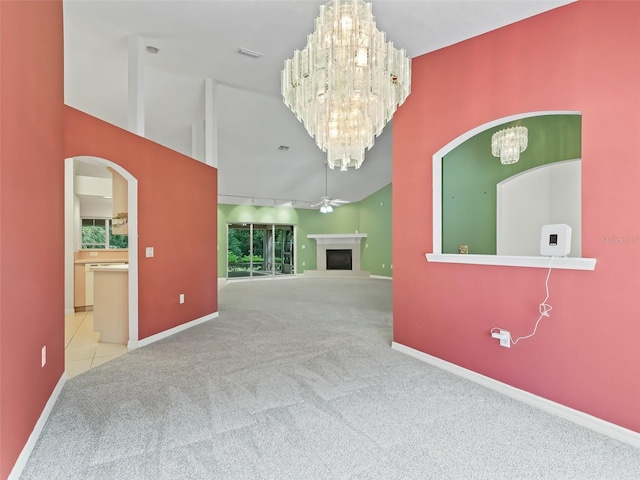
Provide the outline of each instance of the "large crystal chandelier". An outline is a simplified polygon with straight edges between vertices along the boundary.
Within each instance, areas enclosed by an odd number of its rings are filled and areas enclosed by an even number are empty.
[[[528,131],[526,127],[522,126],[517,126],[500,130],[492,135],[492,152],[493,156],[499,157],[502,164],[509,164],[516,163],[519,159],[520,153],[524,151],[528,144]]]
[[[320,6],[320,15],[315,21],[315,31],[308,35],[307,44],[303,50],[296,50],[292,58],[286,60],[282,74],[282,93],[285,103],[295,114],[315,140],[320,149],[326,152],[329,167],[333,169],[337,166],[344,171],[350,167],[359,168],[363,162],[365,149],[372,148],[375,139],[391,119],[398,106],[402,104],[410,93],[411,64],[404,50],[395,49],[392,42],[386,42],[386,34],[377,29],[370,4],[360,0],[334,0],[328,4]]]

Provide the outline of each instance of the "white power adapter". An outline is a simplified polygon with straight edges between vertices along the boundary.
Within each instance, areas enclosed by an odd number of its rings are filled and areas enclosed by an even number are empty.
[[[544,225],[541,230],[540,253],[543,256],[551,256],[562,257],[566,256],[570,253],[571,243],[571,227],[566,224],[552,224],[548,225]]]
[[[510,348],[511,344],[511,336],[509,331],[502,329],[492,329],[491,334],[493,338],[499,339],[499,344],[503,347]]]

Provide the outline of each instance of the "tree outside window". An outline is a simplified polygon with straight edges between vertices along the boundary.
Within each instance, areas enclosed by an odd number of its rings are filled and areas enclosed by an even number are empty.
[[[82,218],[82,249],[124,249],[128,248],[128,235],[112,234],[112,227],[110,219],[91,218]]]

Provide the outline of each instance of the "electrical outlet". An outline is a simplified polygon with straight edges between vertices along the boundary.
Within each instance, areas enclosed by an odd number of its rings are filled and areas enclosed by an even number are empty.
[[[44,346],[42,347],[41,356],[41,367],[44,367],[46,364],[47,358],[46,350],[46,346]]]
[[[179,302],[180,304],[184,304],[185,300],[185,298],[184,294],[180,294],[179,298]]]

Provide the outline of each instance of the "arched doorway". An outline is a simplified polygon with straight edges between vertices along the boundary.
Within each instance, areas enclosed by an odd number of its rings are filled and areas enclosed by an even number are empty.
[[[138,223],[137,218],[138,190],[137,179],[130,173],[119,165],[104,158],[84,156],[65,159],[65,315],[76,311],[76,272],[78,268],[77,255],[82,248],[81,231],[82,225],[78,192],[80,188],[87,189],[96,189],[92,202],[105,201],[106,195],[101,196],[100,189],[106,178],[101,172],[105,172],[110,176],[112,171],[126,182],[126,205],[128,234],[127,259],[128,265],[126,290],[127,294],[128,332],[126,342],[126,348],[130,350],[138,347],[138,260],[137,256],[138,246]],[[109,231],[116,215],[99,214],[100,217],[105,217],[105,229]],[[82,171],[83,175],[77,175],[75,170]],[[108,243],[98,248],[108,248]]]

